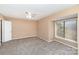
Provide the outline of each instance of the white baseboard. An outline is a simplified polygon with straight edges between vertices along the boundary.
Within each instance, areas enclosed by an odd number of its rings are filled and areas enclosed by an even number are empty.
[[[13,40],[20,39],[27,38],[38,37],[36,36],[29,36],[27,37],[23,37],[17,38],[13,38]]]
[[[43,38],[37,36],[37,38],[38,38],[47,42],[51,42],[50,41]]]

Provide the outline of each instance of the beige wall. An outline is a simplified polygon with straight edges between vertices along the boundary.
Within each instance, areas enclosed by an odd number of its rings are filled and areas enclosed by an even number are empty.
[[[54,20],[58,20],[58,18],[70,15],[74,14],[79,13],[79,5],[78,5],[76,6],[75,6],[71,8],[63,10],[54,14],[42,19],[38,21],[39,26],[38,35],[39,37],[49,42],[54,40],[53,37],[54,31],[52,30],[54,30],[53,26],[53,22]]]
[[[37,22],[35,21],[26,20],[22,19],[9,18],[4,18],[6,19],[7,19],[7,20],[12,22],[12,38],[15,39],[19,39],[24,38],[33,37],[37,36]]]
[[[38,36],[40,39],[44,39],[44,40],[48,41],[49,37],[48,39],[48,28],[49,30],[48,25],[48,21],[47,23],[48,19],[46,19],[44,20],[38,21],[38,29],[37,27],[38,31]]]

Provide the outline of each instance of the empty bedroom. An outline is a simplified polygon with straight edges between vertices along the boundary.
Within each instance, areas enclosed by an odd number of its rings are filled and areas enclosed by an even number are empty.
[[[79,23],[79,5],[77,4],[0,4],[0,55],[78,55],[79,53],[79,25],[78,27]]]

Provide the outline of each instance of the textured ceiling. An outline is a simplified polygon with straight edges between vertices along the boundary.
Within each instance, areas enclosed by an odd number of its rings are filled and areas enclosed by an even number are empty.
[[[17,18],[26,19],[25,12],[28,11],[32,13],[33,15],[34,13],[32,20],[38,20],[49,15],[59,11],[76,5],[72,4],[0,4],[0,13],[4,14],[3,15]]]

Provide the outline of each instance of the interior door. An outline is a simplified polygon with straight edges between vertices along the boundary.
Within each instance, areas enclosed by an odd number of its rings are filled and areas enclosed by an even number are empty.
[[[2,41],[4,42],[12,40],[12,25],[10,21],[2,21],[2,30],[3,28],[2,32],[3,30],[2,35]]]

